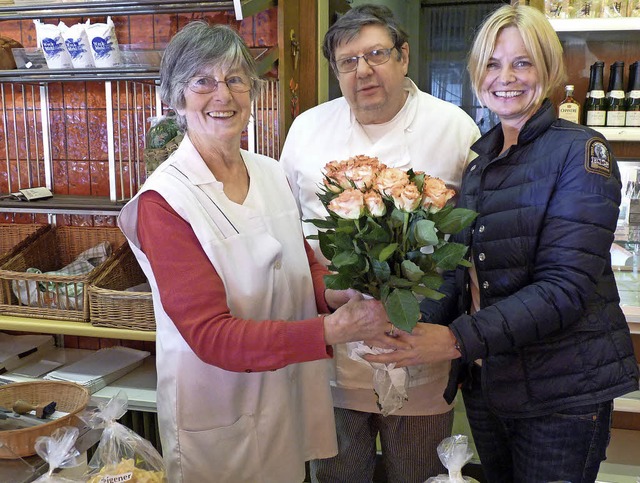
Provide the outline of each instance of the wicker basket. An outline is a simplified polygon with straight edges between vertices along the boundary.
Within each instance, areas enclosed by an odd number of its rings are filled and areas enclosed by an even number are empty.
[[[151,292],[137,292],[125,291],[125,289],[147,282],[147,280],[128,244],[124,244],[101,268],[98,274],[89,286],[90,316],[91,323],[96,326],[123,328],[141,330],[155,330],[155,319]]]
[[[35,237],[43,232],[51,229],[51,225],[33,224],[6,224],[2,223],[0,226],[0,265],[12,257]]]
[[[76,415],[86,407],[90,399],[89,390],[75,383],[58,381],[35,381],[31,382],[13,383],[0,386],[0,406],[10,409],[17,400],[23,400],[33,405],[56,401],[56,411],[69,413],[59,418],[30,428],[0,431],[0,440],[3,444],[0,448],[0,459],[13,459],[28,456],[35,454],[34,446],[37,437],[50,435],[59,427],[74,425],[76,421]]]
[[[113,251],[125,243],[125,238],[118,227],[95,228],[91,227],[67,227],[55,227],[33,239],[16,254],[0,266],[0,314],[49,319],[80,321],[89,322],[88,284],[97,274],[99,267],[84,275],[65,275],[41,273],[28,273],[27,269],[32,267],[44,272],[59,270],[72,262],[84,251],[104,241],[108,241]],[[35,286],[51,288],[46,291],[39,291],[35,297],[29,296],[28,303],[21,304],[12,289],[13,281],[23,287],[29,287],[35,291]]]

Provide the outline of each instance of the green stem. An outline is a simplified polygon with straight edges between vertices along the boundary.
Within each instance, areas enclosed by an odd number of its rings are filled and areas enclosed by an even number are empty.
[[[407,246],[407,233],[408,229],[409,213],[405,212],[403,212],[403,218],[404,218],[403,222],[402,243],[403,259],[405,254],[407,250],[406,244]]]

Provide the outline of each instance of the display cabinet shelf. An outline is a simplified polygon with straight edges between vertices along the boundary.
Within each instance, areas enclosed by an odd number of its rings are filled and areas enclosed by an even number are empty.
[[[26,317],[8,316],[0,314],[0,330],[4,330],[51,334],[55,334],[115,339],[145,341],[155,341],[155,331],[145,331],[105,327],[95,327],[89,323],[31,318]]]
[[[247,17],[273,6],[273,0],[215,0],[211,1],[195,0],[166,1],[158,0],[117,0],[67,1],[50,0],[31,1],[27,0],[0,7],[0,20],[22,20],[26,18],[50,18],[107,15],[133,15],[179,13],[187,13],[197,11],[234,11],[237,21]]]
[[[601,133],[608,141],[635,142],[640,142],[640,127],[594,127],[592,128]]]
[[[600,32],[624,32],[640,30],[640,17],[621,17],[617,18],[598,18],[576,19],[550,19],[551,24],[558,33],[569,32],[595,33]]]

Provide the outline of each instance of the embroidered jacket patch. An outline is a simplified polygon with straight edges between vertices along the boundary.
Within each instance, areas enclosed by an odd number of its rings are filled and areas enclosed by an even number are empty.
[[[588,172],[601,175],[606,177],[610,177],[612,173],[612,165],[609,151],[605,143],[600,138],[591,138],[587,143],[585,151],[585,168]]]

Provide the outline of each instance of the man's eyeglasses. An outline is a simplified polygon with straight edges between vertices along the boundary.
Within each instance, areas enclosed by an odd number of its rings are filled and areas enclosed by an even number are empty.
[[[188,81],[186,83],[191,91],[200,94],[206,94],[217,90],[220,83],[226,84],[229,91],[236,93],[244,93],[250,91],[252,87],[252,79],[245,76],[232,76],[224,80],[217,80],[208,76],[198,76],[192,78]]]
[[[357,68],[359,59],[362,58],[370,66],[377,66],[385,63],[389,61],[391,55],[391,51],[396,47],[391,47],[393,48],[376,49],[362,55],[342,58],[335,61],[336,70],[340,73],[347,73],[355,71]]]

